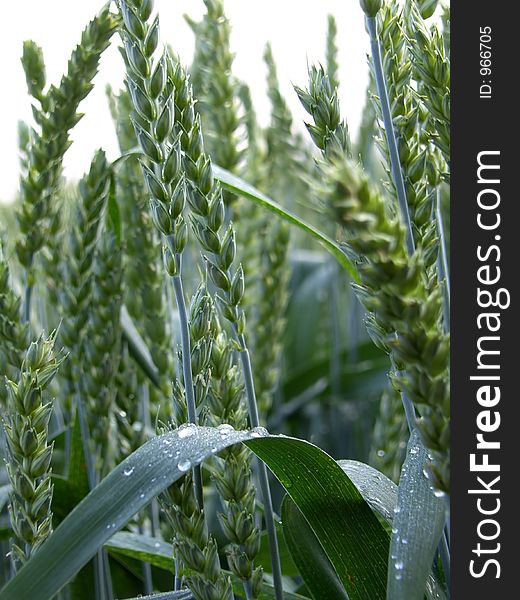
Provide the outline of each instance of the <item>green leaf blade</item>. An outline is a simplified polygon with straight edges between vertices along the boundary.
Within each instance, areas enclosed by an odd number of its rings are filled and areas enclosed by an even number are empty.
[[[55,595],[95,554],[110,537],[121,528],[141,509],[188,470],[213,454],[229,446],[254,437],[249,431],[232,431],[223,436],[218,429],[190,425],[179,435],[180,429],[154,438],[145,444],[121,463],[70,513],[42,546],[9,582],[0,591],[1,600],[18,600],[25,597],[34,600],[47,600]],[[189,426],[190,434],[185,433]]]
[[[334,459],[312,444],[298,439],[282,437],[248,440],[246,444],[271,469],[305,517],[326,552],[351,600],[384,600],[386,593],[386,578],[389,537],[369,506],[357,489]]]
[[[312,596],[316,600],[323,598],[330,600],[349,600],[347,595],[334,568],[316,536],[295,503],[286,495],[283,500],[281,508],[284,537],[287,544],[302,576]]]
[[[407,457],[402,469],[394,518],[388,568],[387,600],[423,600],[435,553],[443,530],[445,519],[445,502],[443,498],[436,497],[429,482],[423,472],[428,453],[421,441],[419,431],[413,430],[408,444]]]
[[[224,188],[238,195],[253,201],[259,205],[265,208],[314,237],[331,255],[335,257],[342,267],[347,270],[355,281],[359,282],[358,274],[356,269],[340,246],[331,238],[312,225],[306,222],[290,211],[286,209],[242,179],[217,165],[213,165],[213,173],[216,178]]]

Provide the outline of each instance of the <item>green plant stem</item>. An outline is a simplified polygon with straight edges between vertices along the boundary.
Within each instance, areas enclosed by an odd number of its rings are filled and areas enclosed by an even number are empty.
[[[252,598],[252,585],[250,580],[246,581],[244,581],[243,584],[244,592],[246,596],[246,600],[251,600]]]
[[[188,417],[190,423],[197,424],[195,397],[191,365],[191,353],[187,312],[184,296],[182,280],[180,275],[175,275],[172,279],[173,287],[179,314],[182,354],[182,362],[185,392]],[[199,508],[203,511],[203,491],[200,467],[193,468],[193,479],[196,497]],[[180,274],[182,263],[181,254],[178,254],[176,258]]]
[[[437,263],[439,282],[443,289],[444,317],[443,325],[446,333],[450,331],[450,316],[451,290],[449,270],[444,226],[443,221],[440,202],[442,197],[438,188],[436,200],[436,218],[439,237],[440,251]]]
[[[142,569],[144,589],[145,594],[150,595],[153,593],[153,589],[152,572],[150,563],[144,561],[141,563]],[[144,534],[144,529],[141,524],[139,527],[139,532],[141,535]]]
[[[412,402],[408,396],[405,391],[401,391],[401,397],[407,423],[410,434],[416,427],[416,413],[415,408]],[[401,372],[396,370],[396,375],[400,376],[405,374]],[[396,368],[395,362],[392,359],[392,367]]]
[[[262,498],[264,506],[264,514],[269,544],[271,560],[273,572],[273,578],[276,600],[283,600],[283,589],[281,565],[273,511],[272,499],[268,479],[267,469],[263,461],[257,460],[258,466],[258,474]],[[240,347],[240,358],[243,371],[246,394],[248,402],[248,409],[251,428],[259,427],[259,417],[254,386],[251,362],[244,335],[239,333],[234,327],[235,338]]]
[[[404,182],[390,108],[390,104],[385,80],[383,72],[380,44],[377,35],[377,22],[375,17],[366,17],[367,28],[370,36],[370,41],[375,78],[383,116],[384,126],[389,151],[392,174],[397,193],[398,201],[402,220],[405,227],[407,251],[411,256],[415,250],[415,246]]]

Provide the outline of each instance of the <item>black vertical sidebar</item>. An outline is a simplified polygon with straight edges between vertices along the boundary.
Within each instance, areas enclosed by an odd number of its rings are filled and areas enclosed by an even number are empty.
[[[451,8],[451,108],[452,112],[451,163],[451,262],[452,306],[451,363],[452,467],[451,520],[452,598],[456,600],[505,599],[517,596],[518,564],[520,449],[519,391],[520,387],[520,350],[519,304],[512,287],[519,276],[520,214],[520,126],[518,92],[518,74],[520,6],[514,2],[453,0]]]

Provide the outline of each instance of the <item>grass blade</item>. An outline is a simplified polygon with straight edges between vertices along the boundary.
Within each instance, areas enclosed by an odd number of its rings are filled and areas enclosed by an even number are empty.
[[[290,211],[286,209],[242,179],[220,167],[213,165],[213,174],[220,182],[223,188],[229,190],[238,195],[248,199],[269,210],[275,214],[309,234],[319,241],[324,248],[337,259],[341,266],[347,270],[355,281],[358,281],[357,271],[339,245],[331,238],[312,225],[304,221],[299,217]]]
[[[349,460],[341,460],[337,462],[356,486],[370,506],[390,524],[393,522],[395,508],[397,503],[398,487],[394,482],[374,468],[366,464],[357,461]]]
[[[289,496],[285,496],[281,508],[284,537],[302,577],[313,598],[317,600],[324,598],[331,600],[349,600],[347,595],[332,564],[313,531],[298,508]]]
[[[393,523],[397,504],[398,490],[398,486],[383,474],[372,467],[363,463],[351,460],[340,460],[338,463],[353,482],[371,507],[376,512],[391,526]],[[431,571],[427,580],[426,596],[428,600],[445,600],[446,597],[441,585],[436,579]]]
[[[387,600],[422,600],[437,547],[442,534],[445,518],[445,499],[436,497],[429,482],[423,472],[425,462],[427,458],[427,452],[420,439],[419,433],[415,429],[410,436],[407,453],[407,457],[402,469],[394,518],[388,569]]]
[[[154,438],[145,444],[115,468],[66,518],[36,553],[4,587],[0,592],[1,600],[18,600],[23,597],[35,600],[47,600],[53,596],[72,578],[115,532],[124,526],[136,513],[193,466],[215,453],[233,444],[252,438],[256,434],[246,431],[235,431],[221,435],[221,430],[190,425]]]
[[[386,578],[389,537],[377,518],[356,487],[334,459],[313,444],[293,438],[272,438],[256,439],[245,442],[267,465],[280,481],[311,527],[330,560],[351,600],[384,600],[386,593]]]

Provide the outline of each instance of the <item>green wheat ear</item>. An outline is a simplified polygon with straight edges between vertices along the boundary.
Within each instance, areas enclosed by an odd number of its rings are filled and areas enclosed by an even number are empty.
[[[159,233],[155,227],[149,208],[149,196],[138,161],[134,159],[128,159],[115,170],[116,186],[116,197],[124,200],[119,206],[122,224],[124,244],[123,266],[124,276],[124,303],[137,328],[147,345],[160,378],[160,389],[149,386],[150,405],[152,422],[158,418],[166,423],[171,415],[171,404],[165,400],[170,395],[171,381],[174,377],[174,362],[171,351],[171,326],[167,317],[167,301],[161,257],[157,250],[160,244]],[[121,153],[129,152],[138,145],[133,125],[130,117],[133,110],[131,97],[127,90],[122,90],[118,95],[108,92],[112,115],[115,123]],[[140,383],[144,383],[143,377],[139,376]]]
[[[21,201],[18,213],[20,231],[24,234],[16,243],[17,256],[26,273],[26,294],[24,310],[25,320],[29,321],[31,292],[34,276],[32,267],[35,255],[45,246],[49,222],[55,210],[54,197],[60,182],[63,156],[71,144],[69,132],[83,116],[76,109],[93,87],[92,81],[97,72],[100,56],[108,46],[111,37],[119,24],[119,18],[110,12],[107,5],[88,25],[82,34],[81,41],[69,59],[67,72],[57,87],[52,86],[44,93],[45,79],[43,61],[40,50],[32,43],[25,43],[22,61],[31,92],[39,102],[34,109],[36,128],[31,131],[27,164],[20,181]]]
[[[48,425],[52,410],[52,403],[46,402],[44,392],[56,374],[62,359],[56,354],[54,348],[56,332],[49,337],[42,336],[30,345],[25,355],[16,381],[10,379],[6,381],[8,390],[6,415],[4,421],[9,459],[7,463],[7,470],[13,491],[10,497],[9,513],[15,539],[12,545],[12,559],[15,567],[21,566],[52,532],[52,520],[51,505],[53,489],[50,470],[53,446],[48,439]]]
[[[195,95],[199,101],[197,108],[202,117],[207,152],[218,165],[232,172],[238,172],[242,170],[243,154],[239,149],[241,138],[239,131],[241,120],[239,113],[239,83],[232,73],[234,56],[230,49],[230,40],[231,26],[225,14],[223,0],[203,0],[207,10],[201,22],[195,23],[188,18],[188,22],[196,35],[196,50],[193,71],[193,86]],[[232,199],[225,193],[226,204]]]
[[[104,231],[98,245],[94,261],[92,288],[91,308],[82,346],[81,400],[85,405],[89,428],[92,453],[96,461],[96,470],[102,478],[115,464],[116,450],[113,437],[116,388],[116,379],[119,367],[121,352],[121,335],[120,316],[122,301],[122,249],[113,231]]]
[[[69,356],[60,369],[60,378],[66,390],[62,394],[67,420],[73,413],[73,399],[80,373],[80,350],[82,337],[85,331],[92,303],[92,291],[95,256],[106,208],[112,171],[104,152],[99,149],[92,160],[89,171],[80,181],[78,187],[79,193],[75,210],[75,218],[72,229],[68,236],[69,257],[64,266],[58,290],[62,311],[65,316],[59,332],[60,340],[68,350]]]
[[[345,132],[338,110],[318,111],[318,107],[335,106],[335,94],[323,72],[313,68],[310,72],[309,90],[297,90],[304,106],[315,120],[308,128],[316,144],[322,151],[323,159],[320,163],[322,182],[317,185],[317,195],[322,197],[345,232],[349,254],[357,262],[361,285],[354,286],[359,298],[369,312],[367,323],[369,333],[374,341],[391,355],[395,368],[393,375],[394,384],[402,391],[411,426],[415,426],[415,417],[412,413],[411,401],[418,409],[422,417],[417,422],[426,445],[432,452],[434,459],[430,466],[437,487],[444,491],[449,491],[449,338],[443,333],[441,317],[442,313],[442,288],[436,284],[431,289],[424,277],[424,261],[421,251],[410,256],[408,250],[409,237],[391,205],[356,164],[348,156]],[[331,129],[326,126],[326,121],[336,126]]]

